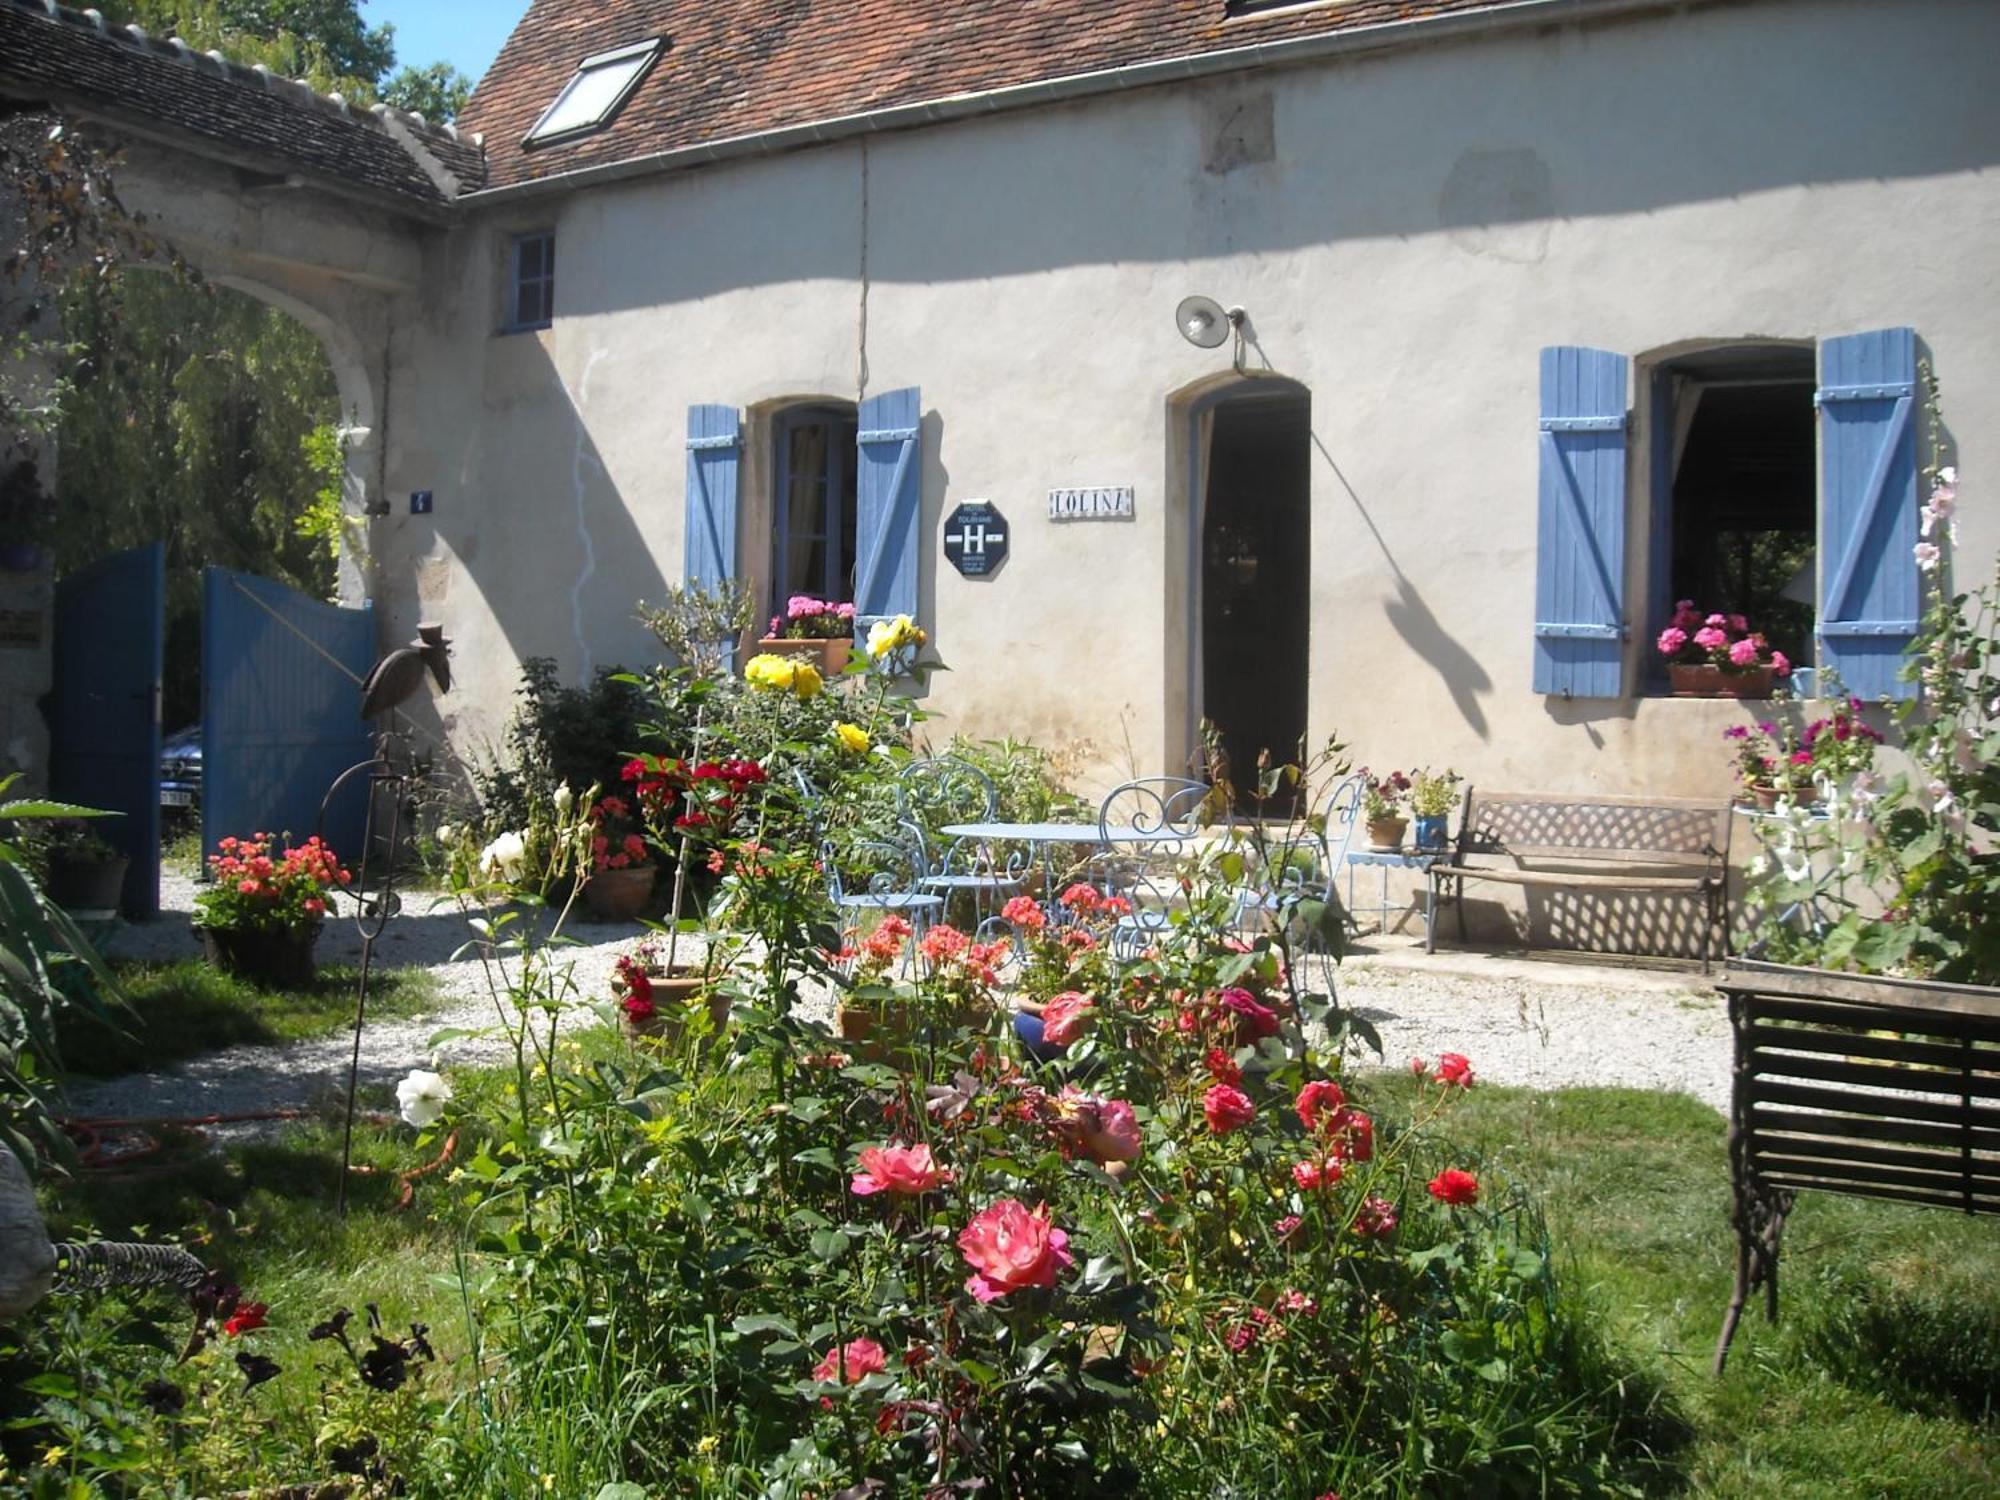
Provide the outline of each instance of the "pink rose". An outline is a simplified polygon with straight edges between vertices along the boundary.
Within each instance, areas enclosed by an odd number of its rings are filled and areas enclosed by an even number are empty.
[[[951,1173],[935,1164],[929,1145],[905,1146],[865,1147],[860,1154],[861,1171],[852,1176],[851,1189],[857,1195],[870,1195],[882,1192],[916,1195],[933,1191],[951,1180]]]
[[[1060,994],[1048,1001],[1042,1013],[1044,1040],[1055,1045],[1066,1045],[1077,1036],[1085,1023],[1094,1015],[1096,1006],[1090,998],[1078,992],[1071,991]]]
[[[1338,1083],[1330,1080],[1317,1080],[1308,1083],[1301,1089],[1295,1100],[1295,1110],[1302,1124],[1307,1130],[1316,1132],[1323,1122],[1330,1123],[1345,1104],[1344,1092]]]
[[[1056,1100],[1058,1134],[1075,1149],[1100,1164],[1132,1161],[1141,1153],[1141,1135],[1131,1103],[1121,1099],[1107,1099],[1083,1092],[1068,1084]]]
[[[962,1253],[975,1272],[965,1283],[966,1290],[980,1302],[989,1303],[1018,1290],[1053,1287],[1057,1272],[1073,1264],[1066,1232],[1049,1224],[1046,1206],[1031,1211],[1015,1199],[1005,1197],[975,1216],[960,1234],[958,1242]]]
[[[1258,1001],[1246,990],[1239,987],[1231,987],[1221,991],[1218,997],[1220,1003],[1235,1019],[1239,1042],[1246,1043],[1276,1034],[1281,1026],[1277,1013]]]
[[[1469,1089],[1476,1080],[1468,1058],[1461,1054],[1447,1052],[1440,1054],[1436,1071],[1439,1081],[1445,1084]]]
[[[829,1350],[813,1370],[813,1378],[824,1383],[856,1384],[870,1374],[883,1372],[886,1368],[886,1352],[878,1342],[864,1336]]]
[[[1747,618],[1740,614],[1730,614],[1727,618],[1727,628],[1740,634],[1747,632],[1749,628]]]
[[[1227,1134],[1249,1123],[1254,1117],[1254,1107],[1248,1097],[1240,1090],[1231,1086],[1218,1084],[1211,1087],[1203,1096],[1203,1110],[1211,1132],[1220,1135]]]

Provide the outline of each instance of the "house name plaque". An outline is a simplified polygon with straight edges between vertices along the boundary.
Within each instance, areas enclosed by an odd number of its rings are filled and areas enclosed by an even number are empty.
[[[1135,488],[1131,486],[1052,488],[1048,496],[1048,514],[1052,521],[1133,519],[1135,512]]]

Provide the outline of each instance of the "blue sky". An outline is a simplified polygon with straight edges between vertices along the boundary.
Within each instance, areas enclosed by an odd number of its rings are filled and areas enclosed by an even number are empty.
[[[440,59],[449,62],[475,81],[483,74],[528,6],[528,0],[366,0],[360,11],[368,25],[394,23],[397,65],[425,66]]]

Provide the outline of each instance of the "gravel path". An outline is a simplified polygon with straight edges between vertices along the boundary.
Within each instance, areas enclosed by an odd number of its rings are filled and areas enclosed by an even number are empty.
[[[1446,1050],[1465,1053],[1488,1082],[1549,1088],[1571,1085],[1614,1085],[1684,1091],[1720,1110],[1727,1105],[1731,1043],[1723,1002],[1691,974],[1513,959],[1470,953],[1426,955],[1395,939],[1375,939],[1338,972],[1341,998],[1378,1028],[1389,1067]],[[336,1036],[279,1047],[235,1046],[152,1073],[75,1084],[68,1093],[65,1112],[79,1118],[149,1119],[249,1113],[314,1104],[341,1096],[352,1036]],[[457,1039],[432,1052],[427,1040],[442,1027],[493,1028],[497,1018],[478,959],[453,957],[469,935],[463,916],[450,904],[417,894],[389,926],[377,949],[378,964],[429,966],[437,976],[440,1004],[432,1016],[369,1023],[363,1034],[362,1081],[390,1085],[413,1068],[489,1063],[512,1054],[499,1036]],[[565,1026],[595,1020],[588,1002],[608,997],[611,965],[645,931],[636,924],[572,924],[565,954],[579,999]],[[161,919],[123,930],[108,947],[116,958],[172,959],[201,952],[188,924],[195,887],[190,878],[163,875]],[[361,944],[351,922],[328,922],[316,952],[323,963],[358,963]]]

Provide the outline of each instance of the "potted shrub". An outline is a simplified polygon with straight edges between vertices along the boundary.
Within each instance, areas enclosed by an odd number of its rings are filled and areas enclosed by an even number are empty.
[[[265,983],[299,984],[309,981],[314,973],[313,950],[327,910],[329,891],[350,884],[351,874],[318,836],[274,856],[274,836],[260,831],[246,839],[224,837],[208,863],[213,882],[196,897],[195,930],[201,935],[209,961],[225,971]]]
[[[1415,822],[1415,846],[1421,852],[1440,852],[1447,846],[1449,813],[1458,800],[1458,787],[1462,779],[1456,772],[1447,769],[1440,771],[1418,770],[1412,777],[1408,800]]]
[[[595,802],[589,811],[591,871],[581,893],[590,916],[600,922],[635,921],[652,899],[657,869],[641,824],[634,818],[632,804],[622,796],[608,793]]]
[[[122,888],[130,861],[97,833],[88,819],[71,818],[52,822],[47,847],[50,898],[72,912],[114,912],[120,904]]]
[[[1731,697],[1753,699],[1770,698],[1774,679],[1790,675],[1791,665],[1783,653],[1774,649],[1760,632],[1753,631],[1742,614],[1704,613],[1690,600],[1680,600],[1672,618],[1656,637],[1656,649],[1666,662],[1675,697]]]
[[[1396,771],[1379,778],[1363,771],[1367,778],[1363,788],[1362,813],[1371,846],[1378,850],[1395,850],[1400,848],[1408,823],[1401,810],[1412,788],[1411,780],[1404,772]]]
[[[811,659],[824,677],[838,676],[844,669],[853,647],[854,627],[854,606],[850,603],[838,603],[801,595],[791,596],[782,615],[771,617],[769,634],[759,642],[760,650],[768,654],[802,656]]]

